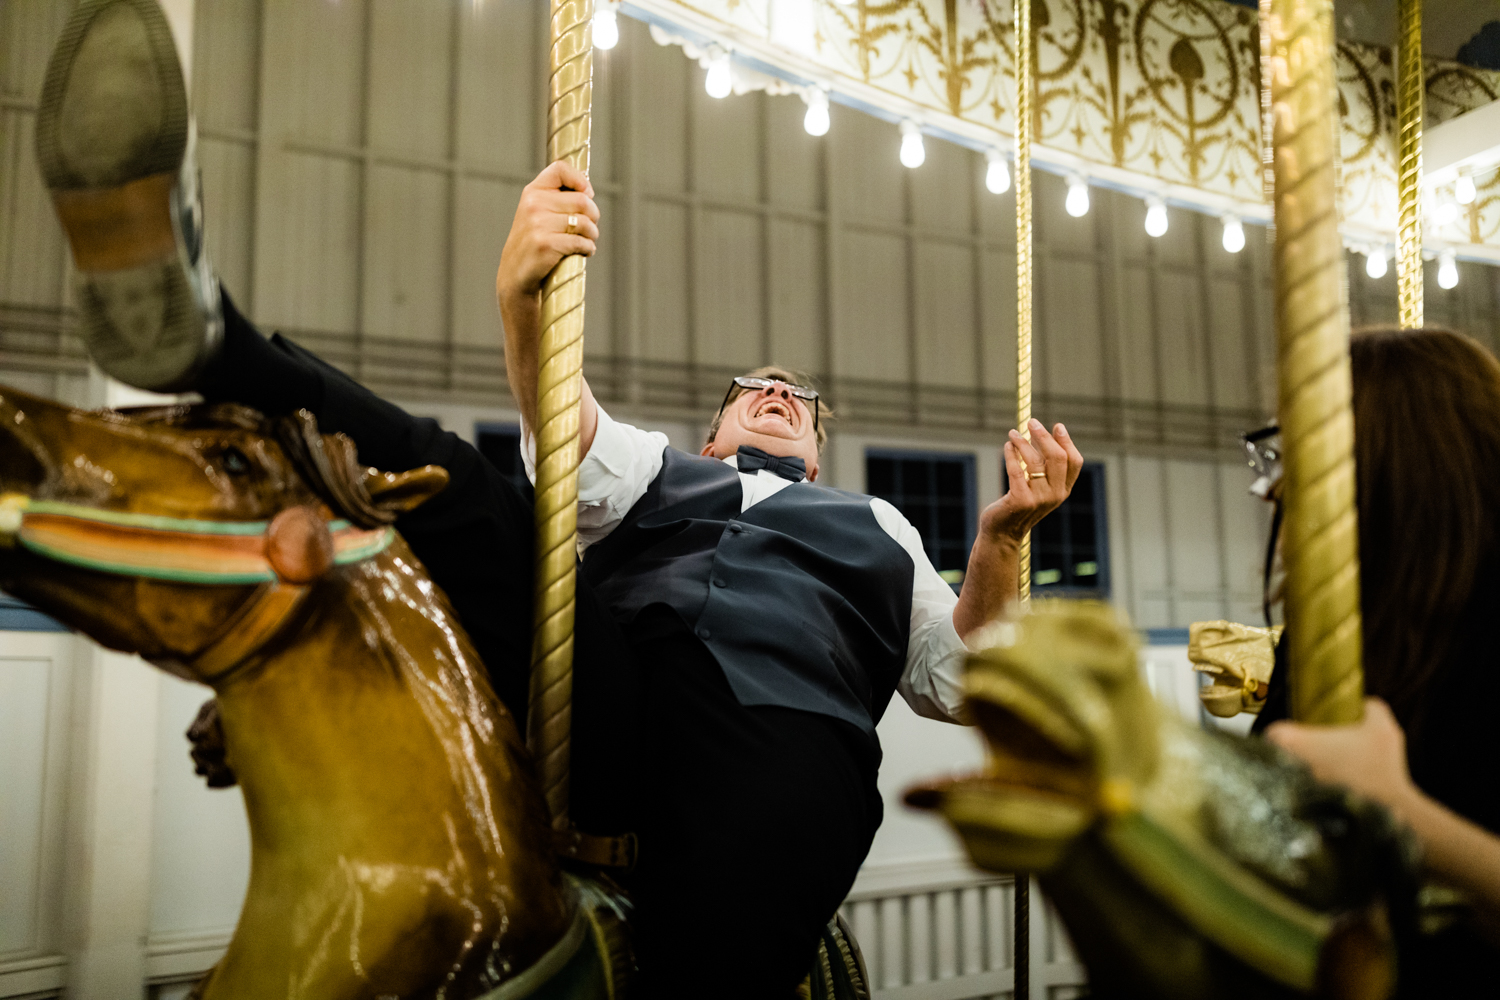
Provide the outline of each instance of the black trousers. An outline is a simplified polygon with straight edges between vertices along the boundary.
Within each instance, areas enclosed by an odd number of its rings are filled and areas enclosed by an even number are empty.
[[[571,815],[581,828],[594,833],[638,832],[641,860],[626,880],[637,902],[635,925],[644,996],[786,997],[812,966],[818,933],[847,893],[881,819],[881,801],[874,781],[880,753],[873,741],[843,721],[791,709],[740,706],[717,663],[675,614],[663,606],[651,607],[625,629],[613,620],[580,575],[576,622]],[[495,690],[523,726],[527,697],[531,621],[532,501],[472,447],[433,420],[411,416],[278,334],[267,342],[225,295],[225,347],[200,387],[206,399],[246,404],[274,416],[307,408],[325,433],[343,432],[356,443],[362,463],[395,472],[434,463],[447,469],[451,482],[441,494],[399,519],[396,526],[451,603],[490,673]]]

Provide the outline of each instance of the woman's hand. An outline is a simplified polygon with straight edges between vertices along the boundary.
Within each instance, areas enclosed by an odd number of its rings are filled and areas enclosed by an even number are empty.
[[[1003,448],[1008,482],[1007,493],[983,511],[979,520],[980,534],[996,540],[1018,543],[1034,526],[1066,500],[1081,471],[1084,460],[1063,424],[1057,423],[1050,434],[1039,420],[1032,419],[1029,424],[1030,442],[1016,430],[1010,430],[1010,439]]]
[[[1404,734],[1387,704],[1379,698],[1366,698],[1364,717],[1358,724],[1325,726],[1278,722],[1267,728],[1266,738],[1305,762],[1319,782],[1342,785],[1390,809],[1408,823],[1413,803],[1420,796],[1408,769]]]
[[[1266,738],[1306,762],[1319,782],[1342,785],[1390,809],[1393,815],[1415,833],[1423,847],[1425,868],[1431,874],[1466,893],[1473,907],[1476,924],[1493,945],[1500,946],[1500,838],[1424,794],[1413,782],[1408,768],[1404,734],[1385,701],[1367,697],[1363,721],[1352,725],[1317,726],[1278,721],[1267,729]],[[1489,766],[1490,761],[1474,761],[1475,766]]]
[[[548,166],[523,190],[509,235],[502,251],[496,282],[497,295],[504,309],[508,297],[536,297],[545,278],[565,256],[576,254],[591,256],[596,250],[600,214],[587,176],[564,161],[557,161]],[[572,234],[568,230],[569,217],[576,217],[576,226]]]

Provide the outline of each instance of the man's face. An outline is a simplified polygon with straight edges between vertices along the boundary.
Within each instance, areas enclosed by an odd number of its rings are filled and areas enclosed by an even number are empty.
[[[801,457],[807,466],[809,482],[815,480],[818,472],[818,445],[813,413],[805,403],[790,392],[786,382],[774,381],[769,387],[759,390],[744,390],[727,404],[714,440],[706,444],[701,453],[722,459],[736,453],[741,445],[750,445],[778,457]]]

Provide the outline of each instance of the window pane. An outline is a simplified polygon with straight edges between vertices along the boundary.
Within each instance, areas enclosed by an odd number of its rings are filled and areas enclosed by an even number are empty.
[[[923,546],[933,564],[957,590],[960,585],[974,531],[975,498],[971,494],[973,456],[967,455],[871,450],[866,454],[866,488],[869,493],[887,500],[909,520],[922,538]]]
[[[1038,593],[1067,592],[1101,597],[1108,596],[1108,579],[1104,569],[1107,545],[1107,513],[1094,501],[1102,495],[1102,463],[1086,463],[1068,500],[1055,512],[1040,523],[1032,534],[1033,558],[1033,590]]]
[[[504,476],[513,482],[525,495],[530,489],[520,451],[521,438],[519,428],[512,426],[481,424],[476,427],[475,441],[477,450]]]
[[[962,505],[952,502],[945,501],[939,512],[938,521],[938,530],[941,537],[944,541],[955,541],[962,542],[966,535],[967,526],[966,521],[966,511]]]
[[[954,461],[940,461],[933,463],[936,468],[937,480],[936,488],[938,493],[945,497],[962,497],[964,490],[964,468],[963,463]]]

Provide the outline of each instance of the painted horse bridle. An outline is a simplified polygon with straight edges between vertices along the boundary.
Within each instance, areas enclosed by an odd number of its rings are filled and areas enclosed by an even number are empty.
[[[63,502],[35,500],[21,494],[0,494],[0,546],[17,546],[49,560],[112,575],[203,585],[256,585],[256,591],[219,634],[186,662],[156,664],[174,673],[212,684],[222,681],[281,631],[310,591],[312,585],[334,567],[360,563],[385,551],[396,537],[393,527],[358,528],[347,520],[327,517],[326,507],[289,506],[269,520],[248,522],[189,519],[107,510]]]

